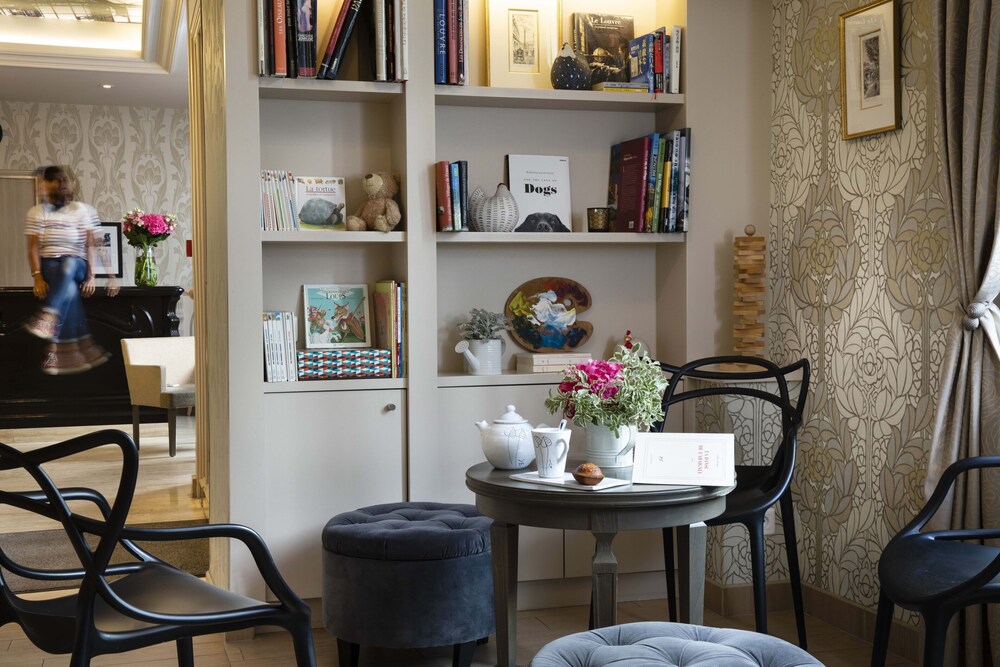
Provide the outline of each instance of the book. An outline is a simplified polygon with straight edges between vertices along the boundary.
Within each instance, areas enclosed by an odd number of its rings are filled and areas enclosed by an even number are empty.
[[[658,28],[652,33],[654,37],[654,55],[653,59],[654,81],[654,92],[661,93],[665,92],[664,85],[664,56],[665,34],[665,28]]]
[[[678,227],[678,231],[683,232],[688,232],[689,197],[691,141],[692,129],[690,127],[682,129],[681,184],[679,188],[678,209],[679,220]]]
[[[570,232],[572,228],[569,157],[564,156],[508,154],[507,159],[508,181],[510,190],[518,206],[518,222],[514,232]]]
[[[452,218],[452,207],[450,173],[450,164],[446,161],[440,161],[435,164],[436,207],[436,213],[437,231],[448,231],[453,229]]]
[[[643,215],[643,222],[641,231],[650,232],[653,230],[653,220],[654,214],[653,209],[655,201],[656,169],[659,160],[660,144],[660,136],[657,132],[650,135],[650,157],[646,175],[646,196],[645,207]]]
[[[630,82],[646,86],[648,92],[655,92],[655,87],[654,83],[655,75],[653,62],[655,49],[655,34],[646,34],[631,40],[629,44],[630,60]]]
[[[317,70],[317,78],[326,78],[326,74],[329,69],[337,45],[337,41],[342,30],[346,17],[351,5],[351,0],[343,0],[329,37],[321,63]]]
[[[316,67],[316,8],[317,0],[296,0],[296,42],[298,75],[304,77],[315,77],[317,72]]]
[[[462,230],[469,230],[468,201],[468,162],[464,160],[457,161],[459,173],[459,186],[461,213]]]
[[[285,34],[285,45],[287,64],[287,78],[298,78],[297,35],[297,28],[295,16],[297,4],[296,0],[285,0],[285,21],[286,25]]]
[[[408,37],[407,33],[408,29],[408,4],[409,0],[397,0],[398,5],[398,9],[395,15],[395,19],[398,23],[396,33],[396,81],[407,81],[409,77],[408,72]]]
[[[256,0],[257,4],[257,29],[258,65],[258,74],[261,76],[269,76],[271,73],[269,68],[268,55],[268,43],[270,24],[269,18],[265,9],[270,3],[265,0]]]
[[[682,168],[680,157],[681,133],[679,129],[672,132],[672,162],[673,166],[672,170],[670,188],[670,203],[669,208],[668,231],[673,232],[678,231],[677,224],[677,213],[678,191],[680,180],[680,171]]]
[[[434,0],[434,17],[435,41],[434,60],[435,84],[447,84],[447,25],[446,4],[447,0]]]
[[[654,186],[654,199],[652,209],[652,222],[651,227],[646,230],[649,232],[657,232],[661,231],[660,220],[661,222],[662,194],[665,166],[670,163],[666,160],[666,154],[669,149],[668,135],[664,133],[660,135],[660,149],[658,153]]]
[[[672,28],[670,43],[670,93],[679,93],[681,48],[681,41],[682,27],[675,24]]]
[[[374,15],[373,25],[374,31],[374,62],[375,80],[380,81],[387,81],[388,78],[386,66],[387,62],[387,26],[386,3],[382,0],[374,0],[372,4]]]
[[[452,218],[452,229],[455,231],[461,231],[463,227],[463,212],[461,202],[460,170],[458,162],[451,162],[449,165],[449,180],[451,192]]]
[[[621,144],[613,144],[610,149],[609,172],[608,193],[607,197],[608,219],[608,230],[614,230],[617,216],[621,177],[620,167],[621,155]]]
[[[617,211],[611,232],[641,232],[645,211],[646,185],[646,176],[648,168],[650,145],[650,137],[646,135],[621,144],[621,153],[619,170],[620,186]]]
[[[446,0],[447,24],[446,28],[447,44],[447,84],[458,84],[458,8],[459,0]]]
[[[735,434],[705,433],[639,433],[636,439],[634,465],[632,479],[633,484],[693,485],[705,486],[730,486],[735,484]]]
[[[596,67],[603,70],[607,80],[612,81],[628,80],[629,62],[629,43],[634,37],[634,17],[626,15],[587,13],[576,12],[571,17],[573,47],[588,63],[592,68]]]
[[[294,178],[296,205],[296,216],[299,230],[345,230],[345,179],[341,177],[327,177],[299,176]]]
[[[272,0],[272,39],[273,61],[273,75],[277,77],[283,77],[287,76],[286,18],[285,17],[285,0]]]
[[[284,345],[285,371],[286,381],[297,381],[296,359],[295,348],[295,339],[296,319],[293,313],[285,311],[280,311],[280,316],[283,329],[282,334]]]
[[[398,377],[398,364],[396,352],[397,330],[396,282],[392,280],[383,280],[376,282],[373,295],[373,315],[375,320],[374,341],[376,348],[391,351],[391,377]]]
[[[567,353],[563,354],[557,353],[548,354],[518,353],[516,357],[516,372],[521,373],[554,372],[561,372],[571,365],[590,361],[593,357],[588,353]]]
[[[330,64],[325,73],[325,79],[336,79],[338,72],[343,60],[347,45],[355,25],[357,22],[363,0],[350,0],[348,5],[343,24],[337,38],[337,42],[333,52]]]
[[[456,79],[455,83],[459,85],[464,85],[466,80],[465,75],[467,66],[466,59],[467,48],[466,19],[468,8],[468,0],[457,0],[456,5],[456,22],[457,26],[456,31]]]
[[[592,85],[592,90],[598,91],[617,92],[632,92],[649,93],[648,88],[643,84],[630,82],[612,82],[599,82]]]

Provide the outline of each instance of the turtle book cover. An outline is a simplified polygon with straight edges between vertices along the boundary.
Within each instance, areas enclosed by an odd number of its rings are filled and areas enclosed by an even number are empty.
[[[573,48],[580,53],[592,68],[600,68],[602,72],[595,81],[629,81],[629,42],[635,37],[633,17],[627,15],[587,13],[575,12],[571,19]]]
[[[345,208],[346,204],[345,189],[345,179],[341,177],[324,177],[296,176],[295,181],[296,202],[298,206],[297,214],[300,230],[345,230]]]

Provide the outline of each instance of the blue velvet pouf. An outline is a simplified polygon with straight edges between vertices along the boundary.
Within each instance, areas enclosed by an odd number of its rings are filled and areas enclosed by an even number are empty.
[[[356,645],[392,648],[415,648],[467,644],[494,634],[490,532],[491,520],[479,514],[472,505],[408,502],[373,506],[334,516],[323,529],[323,615],[325,628],[340,640]]]
[[[616,667],[649,667],[659,665],[678,667],[822,667],[821,663],[800,648],[778,638],[743,630],[722,629],[676,623],[656,622],[639,622],[613,626],[566,636],[546,644],[531,661],[530,667],[598,667],[612,665]]]

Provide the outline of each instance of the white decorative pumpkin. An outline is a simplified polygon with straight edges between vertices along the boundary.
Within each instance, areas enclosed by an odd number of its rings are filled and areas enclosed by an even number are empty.
[[[497,186],[496,194],[488,198],[481,188],[476,188],[469,197],[470,227],[472,231],[483,232],[512,232],[518,221],[518,207],[516,201],[505,184],[501,183]]]

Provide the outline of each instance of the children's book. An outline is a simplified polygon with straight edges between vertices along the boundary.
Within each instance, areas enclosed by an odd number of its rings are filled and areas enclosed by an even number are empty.
[[[299,228],[303,230],[345,230],[345,180],[341,177],[328,177],[296,176],[295,181],[295,190]]]

